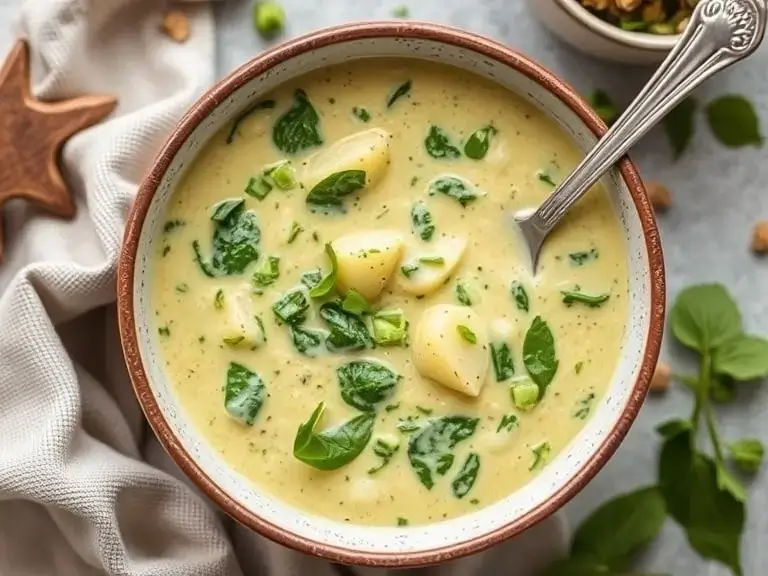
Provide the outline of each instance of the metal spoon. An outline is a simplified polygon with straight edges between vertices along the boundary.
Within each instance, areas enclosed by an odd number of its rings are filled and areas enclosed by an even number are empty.
[[[767,8],[765,0],[699,0],[688,25],[679,41],[641,92],[569,176],[565,178],[535,211],[521,211],[514,216],[529,249],[534,273],[542,244],[547,236],[563,218],[568,210],[644,135],[672,109],[706,79],[723,69],[753,53],[764,38]]]

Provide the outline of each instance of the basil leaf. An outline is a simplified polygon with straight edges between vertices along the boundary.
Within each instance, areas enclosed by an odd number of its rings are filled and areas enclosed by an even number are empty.
[[[320,307],[320,315],[326,323],[330,331],[326,341],[330,350],[355,350],[374,347],[373,341],[363,320],[357,316],[344,311],[337,302],[327,302]]]
[[[593,295],[581,292],[579,287],[577,285],[574,290],[565,290],[561,291],[562,299],[563,303],[570,307],[573,303],[581,303],[593,308],[599,307],[609,300],[611,294],[607,293]]]
[[[278,257],[270,256],[263,261],[261,266],[254,272],[252,279],[252,283],[257,290],[262,289],[275,283],[280,276],[279,265],[280,260]]]
[[[738,381],[754,380],[768,376],[768,340],[756,336],[740,335],[725,342],[715,349],[712,360],[714,373],[727,375]]]
[[[463,207],[465,207],[476,200],[480,196],[475,193],[467,182],[458,177],[452,176],[443,176],[435,179],[430,183],[428,192],[430,196],[441,194],[454,199]]]
[[[371,116],[367,109],[360,107],[353,107],[352,110],[353,115],[359,120],[366,123],[370,121]]]
[[[276,102],[273,100],[264,100],[262,101],[258,101],[245,109],[244,111],[237,115],[233,121],[231,128],[226,139],[226,144],[231,144],[234,140],[235,136],[238,132],[239,125],[249,116],[257,111],[267,109],[272,109],[276,106]]]
[[[401,345],[405,343],[407,336],[408,322],[402,309],[394,309],[392,310],[383,310],[376,313],[372,318],[373,337],[376,344],[384,346],[393,345]]]
[[[491,125],[489,125],[474,132],[467,141],[464,147],[464,154],[469,158],[476,160],[480,160],[485,157],[489,149],[492,137],[498,133],[497,129]]]
[[[616,572],[626,568],[634,553],[654,539],[659,533],[666,518],[666,503],[657,487],[647,487],[615,498],[601,505],[577,528],[572,540],[571,555],[578,558],[584,558],[606,565]]]
[[[506,343],[491,343],[490,348],[491,359],[497,383],[510,379],[515,374],[514,363],[511,351],[509,347]]]
[[[676,160],[680,158],[689,145],[693,137],[694,131],[694,116],[697,106],[696,101],[692,98],[687,98],[681,102],[664,117],[663,122],[664,130],[673,152],[673,158]]]
[[[729,451],[734,462],[743,470],[749,473],[753,473],[757,472],[761,465],[764,457],[764,447],[762,443],[759,439],[749,438],[739,440],[728,446]]]
[[[382,460],[377,466],[371,468],[366,472],[369,474],[374,474],[383,468],[388,464],[400,447],[399,443],[396,439],[391,441],[381,438],[377,438],[374,444],[373,449],[374,454]]]
[[[278,321],[283,324],[295,325],[304,322],[306,318],[306,314],[309,309],[309,302],[302,290],[296,289],[286,294],[272,306],[273,312]]]
[[[428,490],[434,486],[434,474],[442,475],[446,474],[453,464],[454,456],[451,452],[457,444],[473,435],[479,422],[479,418],[472,418],[464,416],[447,416],[433,420],[426,426],[413,434],[409,440],[408,455],[410,463],[422,483]]]
[[[388,96],[386,106],[387,108],[391,108],[395,102],[402,98],[406,96],[410,93],[412,86],[412,82],[410,79],[400,85]]]
[[[730,492],[722,490],[718,485],[717,469],[713,461],[704,455],[693,451],[691,430],[677,434],[664,442],[659,459],[659,487],[665,499],[669,515],[673,517],[685,531],[690,544],[703,558],[716,560],[731,568],[737,576],[742,574],[739,552],[741,535],[744,527],[745,517],[744,504],[738,501]]]
[[[613,124],[619,115],[619,110],[605,90],[596,89],[589,96],[588,101],[599,117],[609,126]]]
[[[274,143],[279,150],[287,154],[292,155],[310,148],[322,145],[323,141],[319,128],[320,117],[303,90],[297,88],[294,93],[294,101],[290,109],[280,116],[273,127],[272,138]]]
[[[539,389],[539,399],[541,399],[556,373],[559,363],[556,357],[555,343],[553,335],[547,323],[538,316],[536,316],[526,334],[523,345],[523,362],[529,375]]]
[[[342,398],[347,404],[364,412],[375,411],[377,405],[387,400],[394,394],[395,386],[401,377],[381,363],[365,360],[359,360],[350,362],[339,367],[337,373]]]
[[[299,426],[294,443],[294,457],[303,462],[317,469],[326,471],[338,469],[355,459],[365,448],[371,438],[375,417],[374,413],[362,414],[338,426],[317,433],[313,430],[323,415],[325,405],[322,401],[317,407],[308,421]]]
[[[331,271],[311,288],[309,294],[313,298],[321,298],[326,296],[334,289],[337,272],[337,258],[331,244],[325,244],[325,251],[331,264]],[[302,282],[304,282],[304,275],[302,278]]]
[[[462,325],[457,325],[456,327],[457,331],[462,339],[468,343],[473,345],[477,343],[477,339],[476,335],[469,327]]]
[[[361,316],[371,310],[370,304],[366,301],[364,297],[354,290],[349,290],[346,295],[342,303],[342,309],[345,311],[358,316]]]
[[[594,247],[589,250],[581,251],[567,254],[572,265],[577,266],[582,266],[591,261],[596,260],[599,256],[599,252]]]
[[[453,480],[451,485],[454,496],[459,499],[463,498],[470,491],[474,484],[480,469],[480,459],[478,454],[474,453],[470,453],[462,468]]]
[[[230,416],[248,425],[252,425],[266,397],[266,389],[264,383],[258,375],[240,364],[231,362],[227,370],[225,393],[225,409]]]
[[[297,325],[289,325],[289,331],[292,342],[296,350],[302,354],[311,357],[315,357],[322,353],[324,349],[325,334],[320,331],[306,329]]]
[[[198,241],[192,243],[196,262],[203,273],[210,277],[242,274],[248,265],[257,260],[259,256],[258,247],[261,235],[255,214],[250,211],[244,211],[242,198],[239,203],[228,204],[220,203],[214,211],[212,218],[218,218],[214,221],[213,246],[212,255],[210,261],[203,259]]]
[[[213,208],[212,214],[210,218],[215,222],[220,223],[225,222],[231,216],[242,210],[245,200],[242,198],[236,198],[234,199],[227,199],[216,204]]]
[[[306,203],[314,207],[343,209],[343,198],[355,192],[364,188],[366,184],[366,172],[362,170],[347,170],[334,173],[330,175],[315,185],[309,193],[306,199]]]
[[[730,147],[741,147],[749,145],[761,147],[764,139],[760,133],[759,119],[751,103],[742,96],[734,95],[727,95],[714,100],[707,105],[706,113],[709,125],[715,137],[724,145]]]
[[[511,413],[503,416],[496,430],[496,434],[504,430],[510,432],[519,426],[519,420],[516,414]]]
[[[521,283],[517,282],[514,282],[511,287],[511,291],[516,303],[517,308],[522,311],[527,312],[529,311],[529,298],[527,292]]]
[[[455,159],[461,156],[461,151],[451,143],[450,138],[447,133],[435,125],[431,125],[424,143],[427,152],[432,158],[439,159]]]
[[[432,239],[436,228],[433,223],[433,217],[423,202],[416,202],[411,209],[411,216],[413,231],[424,241],[428,241]]]
[[[681,291],[676,299],[670,315],[670,322],[673,334],[685,346],[703,352],[707,352],[740,335],[742,331],[741,315],[736,304],[721,284],[706,284],[689,287]]]

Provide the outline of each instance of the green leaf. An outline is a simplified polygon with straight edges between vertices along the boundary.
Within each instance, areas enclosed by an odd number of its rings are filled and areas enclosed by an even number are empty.
[[[709,351],[740,335],[742,331],[741,317],[737,306],[725,288],[719,284],[703,284],[689,287],[680,292],[673,306],[670,316],[670,322],[673,334],[685,346],[702,352]]]
[[[533,461],[529,467],[529,471],[540,469],[546,465],[551,449],[549,442],[542,442],[532,448]]]
[[[332,174],[322,180],[312,188],[307,197],[305,202],[313,207],[343,209],[343,199],[348,196],[365,187],[366,183],[366,172],[362,170],[347,170],[338,172]]]
[[[364,348],[374,348],[374,343],[363,320],[359,317],[343,310],[337,302],[327,302],[320,307],[320,316],[326,323],[330,331],[326,341],[328,348],[333,351],[342,350],[358,350]]]
[[[664,130],[673,152],[673,156],[675,160],[679,159],[687,148],[691,141],[694,133],[694,116],[697,106],[696,101],[692,98],[687,98],[681,102],[664,117],[663,122]]]
[[[399,442],[395,441],[388,441],[387,439],[377,438],[374,444],[373,449],[374,454],[382,460],[377,466],[371,468],[366,472],[369,474],[374,474],[383,468],[388,464],[400,447]]]
[[[590,392],[581,399],[579,400],[573,413],[572,412],[573,417],[581,420],[585,420],[589,415],[591,411],[594,401],[596,397],[595,394]]]
[[[523,362],[532,380],[539,388],[539,398],[542,398],[547,388],[555,376],[559,363],[556,357],[554,337],[548,325],[540,316],[536,316],[526,334],[523,346]]]
[[[404,277],[409,278],[420,268],[417,264],[406,264],[401,267],[401,272]]]
[[[356,360],[343,365],[337,369],[337,373],[342,399],[349,405],[362,411],[367,412],[375,411],[379,404],[389,399],[395,393],[395,388],[400,376],[379,362],[364,360]]]
[[[390,108],[400,99],[406,96],[410,93],[412,86],[412,81],[409,79],[400,85],[394,90],[390,94],[387,99],[386,107]]]
[[[256,289],[262,289],[275,283],[280,276],[279,265],[280,259],[277,257],[269,256],[254,273],[252,279],[252,283]]]
[[[505,381],[513,377],[515,372],[514,367],[514,363],[511,351],[508,345],[503,342],[498,343],[491,343],[490,348],[491,358],[495,376],[497,382]]]
[[[712,377],[711,379],[709,393],[711,400],[719,404],[725,404],[733,401],[736,397],[736,388],[735,383],[732,379]]]
[[[678,434],[664,442],[659,459],[659,487],[665,499],[669,515],[673,517],[685,531],[690,544],[702,557],[718,561],[731,568],[737,576],[742,574],[739,552],[741,535],[744,527],[745,515],[744,505],[729,492],[721,490],[718,485],[717,470],[713,461],[700,453],[693,452],[691,431]]]
[[[234,140],[236,133],[237,135],[239,126],[247,117],[260,110],[272,109],[276,106],[276,102],[273,100],[262,100],[264,101],[259,101],[248,107],[234,119],[226,140],[226,144],[231,144]]]
[[[480,469],[480,459],[478,454],[474,453],[470,453],[461,469],[451,483],[453,493],[456,498],[461,499],[469,493],[475,482]]]
[[[491,125],[489,125],[474,132],[467,141],[464,147],[464,154],[469,158],[476,160],[480,160],[485,157],[489,149],[493,136],[498,133],[497,129]]]
[[[301,324],[306,318],[306,314],[309,309],[309,302],[302,290],[293,290],[285,295],[272,306],[273,313],[280,323],[292,325]]]
[[[514,299],[516,303],[517,308],[522,311],[527,312],[529,311],[529,298],[527,292],[521,283],[515,281],[511,286],[511,291]]]
[[[461,156],[460,150],[452,144],[450,138],[446,132],[439,127],[431,125],[424,143],[427,152],[432,158],[439,159],[455,159]]]
[[[739,440],[728,446],[729,451],[733,460],[740,468],[746,472],[753,473],[757,472],[761,465],[764,457],[764,447],[761,441],[755,438],[747,438]]]
[[[457,325],[457,330],[461,338],[468,343],[473,345],[477,343],[477,338],[475,333],[468,327],[464,325]]]
[[[304,229],[299,223],[294,221],[292,224],[287,241],[288,244],[292,244],[296,240],[298,236]]]
[[[458,177],[452,176],[442,176],[433,180],[429,186],[429,195],[433,196],[437,194],[441,194],[454,199],[463,207],[465,207],[476,200],[479,196],[473,191],[469,183]]]
[[[580,267],[586,264],[599,258],[599,253],[596,248],[592,248],[587,250],[570,253],[568,255],[570,261],[573,266]]]
[[[311,357],[319,356],[324,350],[324,342],[326,335],[320,331],[307,329],[297,325],[289,325],[289,331],[292,342],[297,351],[302,354]]]
[[[503,430],[509,432],[510,432],[519,426],[519,419],[516,414],[511,413],[503,415],[501,420],[496,430],[496,434]]]
[[[318,114],[304,91],[297,88],[294,93],[294,101],[290,109],[280,116],[274,125],[272,134],[273,142],[279,150],[287,154],[292,155],[310,148],[322,145],[323,141],[319,127],[320,119]]]
[[[462,282],[458,282],[455,287],[455,292],[457,301],[462,305],[467,306],[471,306],[473,302],[469,292]]]
[[[760,132],[759,120],[751,103],[743,97],[738,95],[727,95],[712,101],[707,105],[706,113],[710,127],[715,137],[724,145],[730,147],[740,147],[750,145],[761,147],[763,142],[763,138]]]
[[[616,571],[626,568],[633,554],[656,537],[660,531],[666,518],[666,505],[663,497],[656,487],[647,487],[615,498],[604,503],[598,508],[577,528],[572,541],[571,556],[588,559],[608,566]]]
[[[310,297],[315,298],[321,298],[326,296],[334,289],[337,273],[337,258],[331,244],[325,244],[325,251],[331,265],[331,271],[311,288],[309,292]]]
[[[323,276],[321,270],[317,268],[317,270],[310,271],[302,273],[300,278],[300,282],[310,290],[319,284],[323,280]]]
[[[384,346],[393,345],[401,345],[405,343],[407,336],[408,322],[402,309],[392,309],[390,310],[382,310],[374,314],[372,318],[372,325],[373,337],[376,344]]]
[[[666,439],[670,439],[675,437],[680,434],[687,433],[693,430],[693,426],[690,420],[674,419],[665,422],[656,427],[656,432]]]
[[[243,273],[246,268],[259,257],[258,247],[261,235],[256,216],[253,212],[243,210],[244,202],[241,198],[239,203],[227,201],[217,204],[212,217],[214,221],[213,246],[210,262],[204,259],[197,241],[192,244],[196,262],[205,275],[211,277],[226,275],[237,275]]]
[[[427,208],[425,203],[421,202],[416,202],[411,209],[411,214],[412,226],[414,233],[418,235],[423,241],[427,241],[431,240],[436,229],[433,223],[433,219],[432,215]]]
[[[225,396],[225,409],[230,416],[248,425],[253,424],[266,397],[266,389],[264,383],[258,375],[240,364],[232,362],[229,366],[226,377]]]
[[[601,119],[609,126],[619,117],[619,110],[605,90],[597,89],[590,94],[589,99],[590,104]]]
[[[229,219],[229,217],[241,211],[244,205],[245,200],[242,198],[236,198],[234,199],[227,199],[216,204],[213,208],[212,213],[210,218],[215,222],[220,223],[224,222]]]
[[[371,438],[375,417],[375,413],[366,413],[349,420],[338,426],[316,433],[314,429],[321,418],[324,411],[325,403],[321,402],[314,411],[309,420],[299,426],[294,444],[294,456],[299,460],[317,469],[326,471],[338,469],[355,459],[365,448]]]
[[[723,491],[728,493],[739,502],[746,503],[748,499],[746,489],[741,482],[730,473],[722,463],[716,463],[716,480],[718,488]]]
[[[713,352],[713,369],[715,373],[727,375],[738,381],[746,381],[758,379],[768,376],[768,340],[759,337],[744,335],[739,335],[723,343]]]
[[[447,416],[430,421],[430,423],[413,434],[409,440],[408,455],[411,465],[422,483],[428,490],[434,486],[434,475],[445,475],[453,464],[454,458],[452,451],[457,444],[465,440],[473,435],[480,419],[463,416]]]
[[[574,290],[565,290],[561,291],[562,299],[563,303],[570,307],[575,303],[581,303],[589,307],[594,308],[600,307],[611,298],[609,293],[597,294],[588,294],[580,291],[580,289],[577,285]]]
[[[350,289],[346,294],[342,303],[342,309],[347,312],[359,316],[371,311],[371,307],[364,297],[354,290]]]
[[[370,121],[371,116],[367,109],[362,107],[353,107],[352,112],[355,117],[361,121],[366,123]]]

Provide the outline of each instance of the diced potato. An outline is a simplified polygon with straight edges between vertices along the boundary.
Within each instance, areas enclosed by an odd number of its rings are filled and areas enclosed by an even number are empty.
[[[222,331],[222,341],[227,345],[235,347],[246,347],[251,348],[261,346],[266,343],[266,336],[262,322],[255,316],[253,303],[251,294],[247,291],[238,291],[236,292],[228,292],[224,301],[224,309],[227,318]]]
[[[445,236],[428,245],[418,245],[418,252],[413,251],[406,256],[403,263],[404,268],[417,267],[407,274],[403,273],[398,275],[399,284],[402,289],[410,294],[417,296],[425,296],[441,288],[458,266],[466,249],[468,241],[464,236]],[[435,259],[443,259],[439,264],[429,262]]]
[[[473,397],[478,396],[485,382],[489,364],[488,336],[482,318],[469,307],[440,304],[427,309],[420,318],[412,346],[414,365],[421,375],[449,388]],[[476,341],[472,344],[461,332],[471,331]]]
[[[382,179],[386,172],[389,164],[389,134],[381,129],[375,128],[356,133],[337,141],[327,148],[314,154],[307,160],[302,179],[305,188],[311,190],[317,183],[334,173],[349,170],[362,170],[366,172],[366,187],[373,187]]]
[[[350,234],[336,239],[331,244],[337,259],[337,270],[336,283],[343,290],[355,290],[370,303],[378,296],[393,274],[400,260],[403,247],[402,236],[396,232],[383,230],[376,230]]]

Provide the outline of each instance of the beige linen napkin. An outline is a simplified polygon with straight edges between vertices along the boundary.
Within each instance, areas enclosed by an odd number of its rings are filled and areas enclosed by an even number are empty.
[[[147,428],[133,395],[122,361],[113,305],[116,263],[125,219],[138,184],[161,142],[189,104],[214,80],[213,22],[209,7],[202,3],[186,4],[193,31],[187,44],[176,44],[158,31],[163,3],[156,0],[30,0],[22,4],[16,30],[31,41],[34,94],[53,99],[92,93],[112,93],[119,98],[119,108],[107,122],[74,136],[63,151],[63,167],[79,211],[72,222],[53,219],[25,205],[10,204],[6,209],[7,255],[0,269],[0,575],[240,576],[338,575],[338,568],[280,547],[219,516],[213,506],[188,485]],[[555,518],[491,552],[428,571],[432,574],[528,576],[562,546],[563,526]],[[380,570],[354,570],[355,575],[381,574]]]

